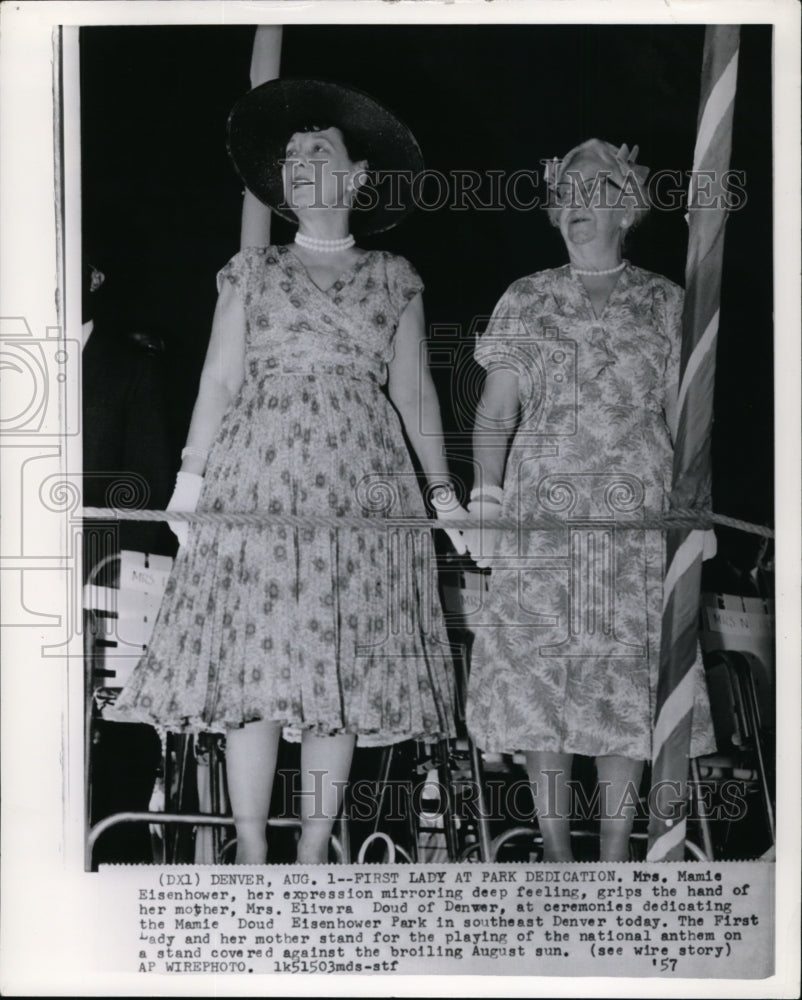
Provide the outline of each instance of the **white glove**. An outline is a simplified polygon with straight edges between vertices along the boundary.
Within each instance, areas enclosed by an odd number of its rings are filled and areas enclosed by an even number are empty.
[[[476,564],[480,567],[485,568],[491,565],[493,554],[497,544],[498,532],[486,524],[501,518],[502,512],[501,504],[488,499],[480,499],[469,502],[468,513],[473,518],[479,519],[482,523],[482,527],[465,532],[467,546],[471,556]]]
[[[192,512],[196,510],[203,484],[203,476],[194,473],[178,472],[174,491],[166,509],[179,511]],[[185,546],[188,540],[189,532],[189,524],[185,521],[168,521],[169,528],[175,534],[180,546]]]
[[[462,529],[446,528],[443,522],[464,520],[468,518],[468,511],[458,503],[452,487],[444,484],[433,489],[430,501],[436,515],[436,520],[448,536],[457,554],[462,555],[468,552]]]

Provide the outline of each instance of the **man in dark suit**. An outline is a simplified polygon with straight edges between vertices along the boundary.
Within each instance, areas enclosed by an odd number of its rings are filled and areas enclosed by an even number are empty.
[[[103,274],[90,264],[84,266],[82,382],[83,420],[84,506],[164,509],[170,496],[173,472],[167,427],[163,345],[157,336],[126,329],[126,323],[108,309]],[[160,739],[154,729],[146,725],[109,722],[98,719],[93,723],[90,757],[91,824],[114,812],[148,808],[161,758]],[[175,541],[162,522],[84,522],[84,577],[109,587],[117,584],[117,554],[121,548],[151,554],[174,555]],[[132,863],[153,861],[148,826],[139,823],[116,825],[100,837],[95,847],[93,863]],[[98,565],[107,556],[108,568]]]

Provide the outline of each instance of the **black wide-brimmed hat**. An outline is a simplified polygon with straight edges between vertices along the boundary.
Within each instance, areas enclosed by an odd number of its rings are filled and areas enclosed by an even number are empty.
[[[397,225],[413,208],[412,181],[423,169],[422,154],[412,132],[400,119],[369,95],[355,89],[331,82],[307,79],[278,79],[263,84],[246,93],[232,109],[227,122],[227,142],[229,154],[242,181],[255,196],[283,218],[296,222],[295,215],[285,201],[282,174],[287,142],[297,132],[336,127],[342,131],[351,159],[368,161],[368,181],[356,194],[351,216],[351,229],[356,234],[378,233]]]

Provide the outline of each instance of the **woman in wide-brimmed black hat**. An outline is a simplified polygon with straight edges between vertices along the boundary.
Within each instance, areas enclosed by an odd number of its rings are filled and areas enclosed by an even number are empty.
[[[219,273],[220,298],[172,507],[227,512],[268,511],[275,519],[254,527],[196,524],[185,533],[151,645],[117,705],[120,713],[153,721],[164,729],[213,729],[227,732],[228,785],[237,831],[237,862],[260,863],[266,856],[265,829],[281,728],[302,734],[300,862],[325,862],[333,819],[340,807],[355,743],[382,745],[417,737],[449,736],[454,731],[448,646],[432,573],[430,533],[419,530],[386,530],[386,519],[423,515],[426,510],[402,431],[414,448],[441,518],[460,514],[445,461],[438,403],[421,347],[425,335],[420,278],[405,258],[357,248],[352,232],[375,233],[396,224],[413,206],[403,198],[410,184],[382,188],[389,171],[413,174],[422,168],[421,154],[409,129],[373,99],[349,88],[317,81],[285,80],[258,86],[236,105],[229,118],[229,150],[242,180],[270,208],[299,225],[294,244],[243,249]],[[333,530],[314,519],[333,515],[358,523]],[[309,518],[305,528],[280,520],[287,514]]]

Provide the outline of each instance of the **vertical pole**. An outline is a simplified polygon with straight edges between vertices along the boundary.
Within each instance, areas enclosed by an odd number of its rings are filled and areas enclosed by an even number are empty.
[[[686,271],[677,431],[675,445],[671,503],[674,508],[710,505],[711,460],[710,456],[716,340],[718,331],[724,232],[727,212],[722,180],[729,167],[739,48],[739,27],[715,24],[706,28],[696,145],[689,196],[689,243]],[[650,817],[647,861],[674,861],[683,859],[687,812],[687,785],[694,685],[692,668],[696,659],[699,598],[705,532],[697,530],[673,529],[667,532],[667,571],[664,585],[660,664],[653,738],[652,812]]]
[[[256,28],[250,70],[250,80],[252,88],[278,77],[279,73],[282,36],[282,27],[278,25],[262,25]],[[270,209],[256,198],[250,191],[246,190],[244,194],[242,217],[240,248],[269,245],[271,214]]]

